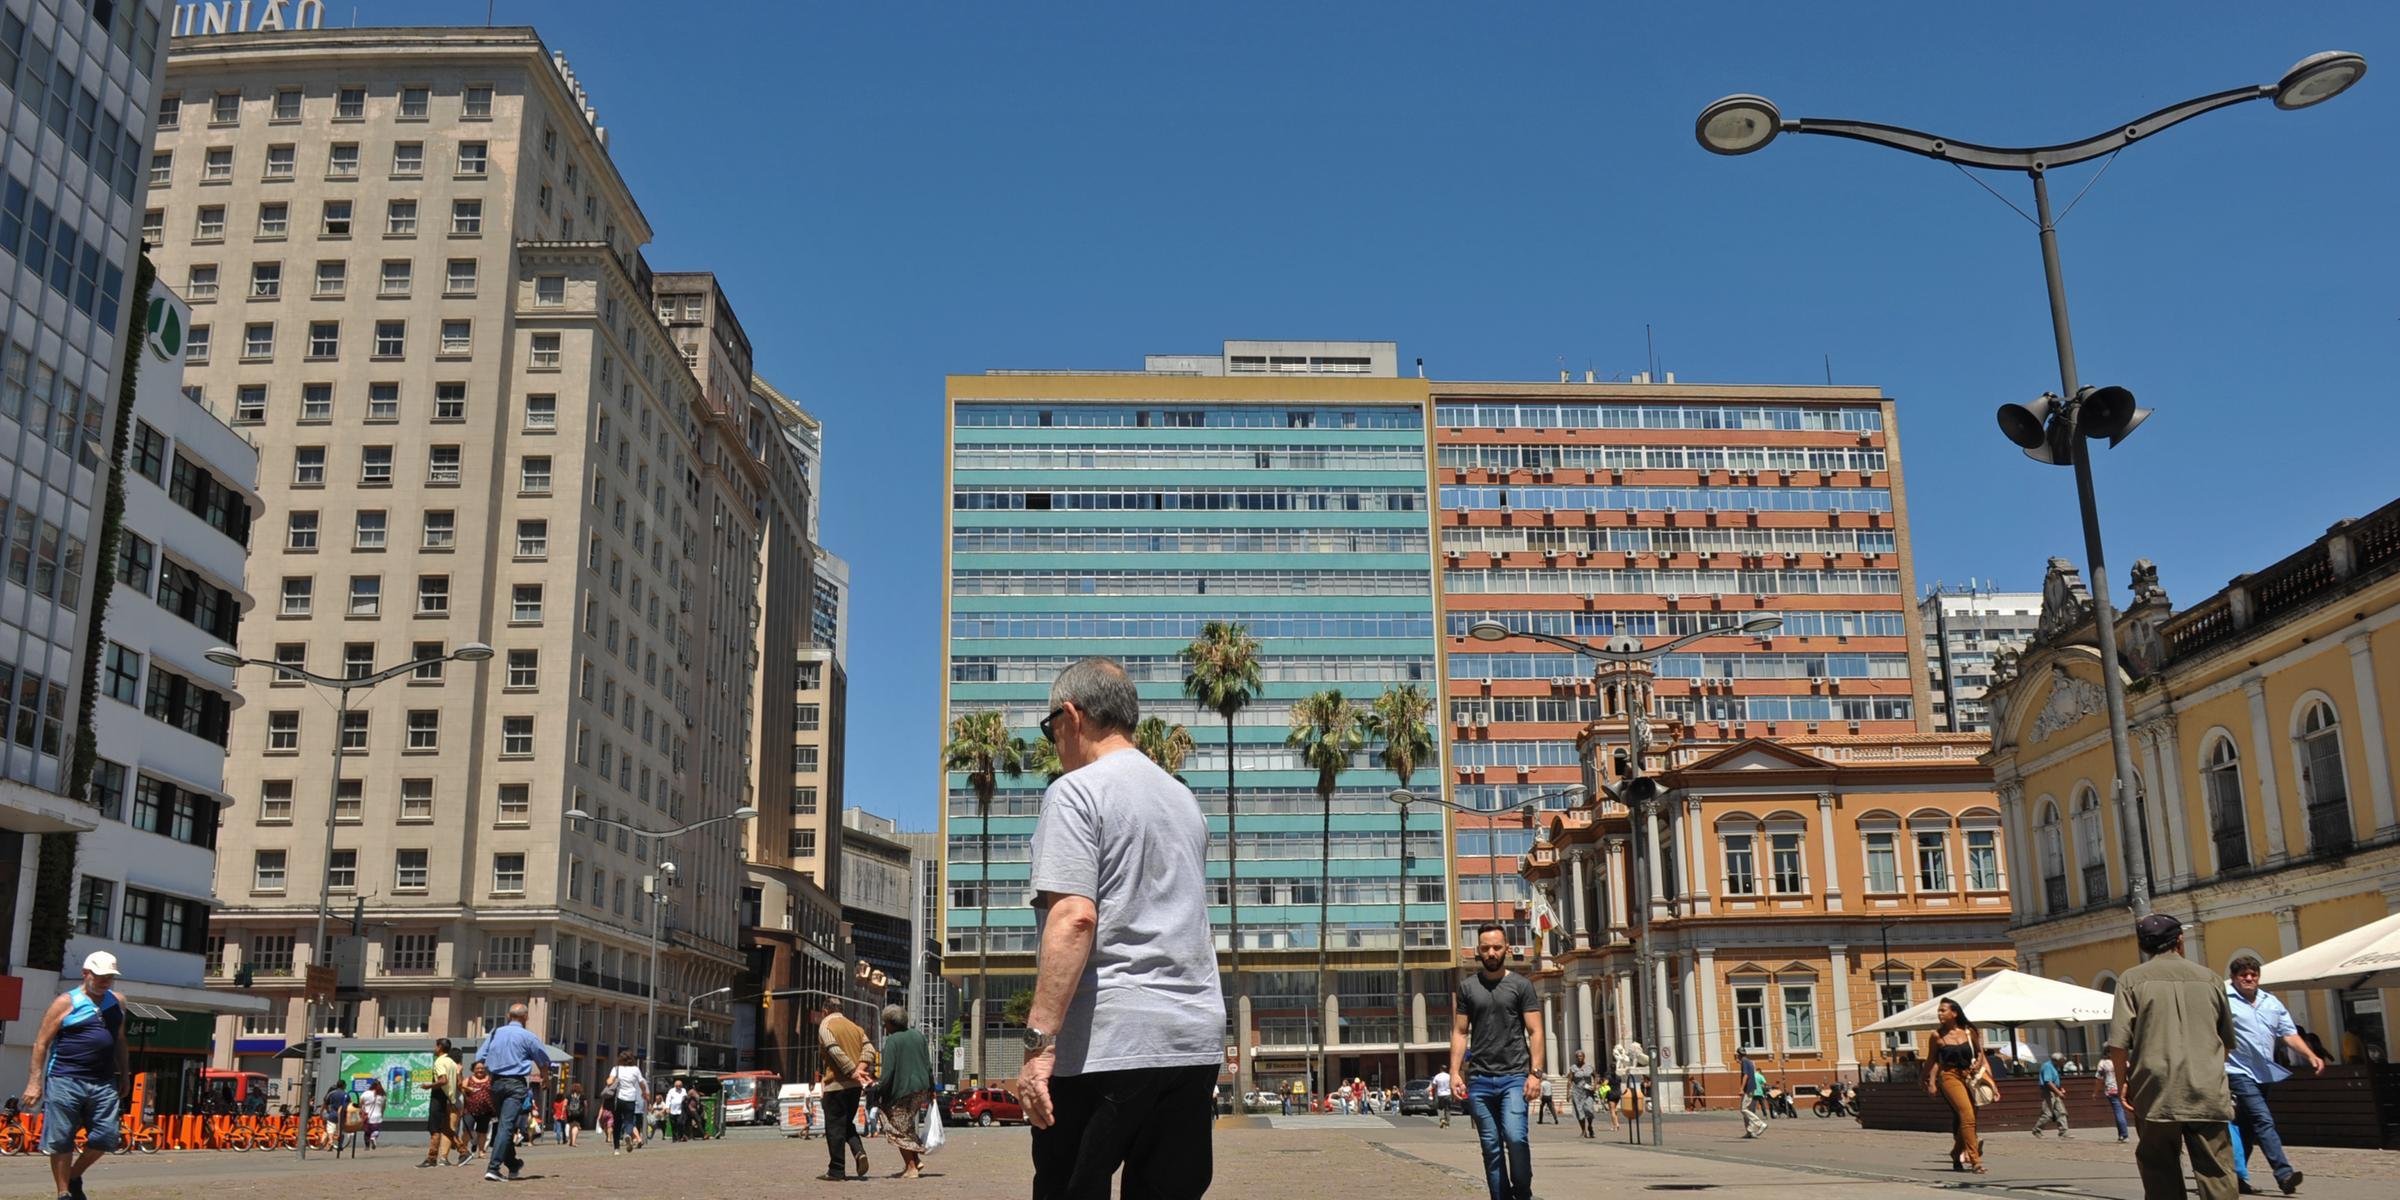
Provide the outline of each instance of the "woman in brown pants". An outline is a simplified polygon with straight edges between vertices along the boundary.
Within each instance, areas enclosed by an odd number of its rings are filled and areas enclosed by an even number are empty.
[[[1981,1075],[1995,1100],[1998,1088],[1988,1081],[1988,1069],[1979,1032],[1968,1022],[1960,1006],[1946,998],[1937,1005],[1938,1026],[1931,1037],[1927,1057],[1926,1092],[1941,1095],[1951,1108],[1953,1121],[1953,1170],[1987,1173],[1981,1159],[1983,1144],[1976,1131],[1974,1083]]]

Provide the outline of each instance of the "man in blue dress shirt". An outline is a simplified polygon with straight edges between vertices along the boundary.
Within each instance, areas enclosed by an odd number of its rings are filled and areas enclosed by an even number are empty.
[[[2288,1162],[2263,1089],[2288,1078],[2291,1073],[2273,1059],[2276,1042],[2283,1042],[2295,1061],[2306,1061],[2314,1072],[2322,1072],[2324,1064],[2300,1035],[2286,1007],[2279,999],[2259,987],[2261,965],[2259,959],[2245,955],[2229,964],[2228,999],[2237,1040],[2226,1062],[2227,1079],[2244,1145],[2262,1150],[2284,1196],[2296,1193],[2304,1176]]]
[[[508,1182],[520,1178],[523,1164],[516,1151],[516,1137],[526,1120],[529,1089],[543,1083],[541,1064],[547,1056],[541,1041],[524,1027],[530,1011],[524,1003],[510,1006],[508,1023],[486,1036],[477,1056],[492,1076],[491,1094],[499,1115],[492,1139],[485,1181],[503,1181],[502,1168],[506,1165]]]

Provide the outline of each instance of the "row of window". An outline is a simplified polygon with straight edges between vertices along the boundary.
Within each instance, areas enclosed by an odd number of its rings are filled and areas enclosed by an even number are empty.
[[[116,575],[119,582],[153,600],[160,608],[215,636],[222,644],[237,643],[242,607],[233,593],[170,557],[162,557],[153,543],[127,530],[120,535]]]
[[[431,753],[440,750],[441,713],[436,709],[414,709],[407,711],[404,750],[410,753]],[[293,754],[299,751],[302,717],[300,710],[270,710],[267,714],[267,754]],[[534,717],[527,715],[501,717],[501,756],[505,758],[527,758],[534,754]],[[340,732],[341,749],[349,755],[371,751],[369,737],[371,713],[353,709],[343,716]]]
[[[131,443],[132,465],[137,473],[167,491],[168,498],[242,546],[247,546],[251,519],[248,496],[207,467],[177,451],[170,455],[166,436],[146,422],[138,422]]]
[[[379,574],[350,574],[342,614],[350,618],[375,618],[383,615],[383,575]],[[452,612],[451,576],[444,574],[423,574],[416,576],[413,611],[415,616],[445,616]],[[315,576],[283,576],[279,594],[278,617],[301,618],[314,615]],[[542,619],[542,584],[516,584],[512,586],[510,619],[511,624],[539,624]]]
[[[1656,660],[1656,674],[1668,678],[1703,679],[1908,678],[1908,655],[1830,652],[1735,654],[1669,654]],[[1590,678],[1588,662],[1577,655],[1547,652],[1524,654],[1488,653],[1459,653],[1448,656],[1451,679],[1527,679],[1566,678],[1580,681]]]
[[[953,833],[949,840],[949,860],[953,873],[974,869],[983,862],[988,843],[989,861],[996,864],[1030,862],[1032,833],[993,833],[985,837],[974,833]],[[1324,834],[1318,830],[1241,832],[1235,840],[1240,858],[1246,862],[1265,860],[1294,860],[1317,861],[1324,857]],[[1333,860],[1397,860],[1401,841],[1396,827],[1391,830],[1333,830],[1330,835]],[[1438,859],[1444,854],[1442,830],[1417,827],[1413,822],[1408,834],[1410,856]],[[1226,838],[1211,837],[1211,861],[1223,861]],[[1396,825],[1397,812],[1390,814]]]
[[[84,935],[170,951],[200,953],[208,939],[209,902],[175,896],[125,884],[121,888],[122,915],[116,913],[121,889],[115,881],[88,875],[84,877],[78,895],[77,930]]]
[[[1501,444],[1447,444],[1437,447],[1436,461],[1438,468],[1498,471],[1561,469],[1594,471],[1631,470],[1879,472],[1887,468],[1886,452],[1879,448],[1782,446],[1747,447]]]
[[[962,511],[1295,511],[1422,512],[1427,506],[1423,488],[1319,486],[1266,487],[1094,488],[1029,490],[1020,486],[962,486],[953,491],[953,508]]]
[[[1660,636],[1677,637],[1734,624],[1722,613],[1641,611],[1506,610],[1482,609],[1445,612],[1445,632],[1451,637],[1465,637],[1475,621],[1496,620],[1513,630],[1567,637]],[[1777,610],[1772,614],[1784,621],[1772,636],[1797,637],[1904,637],[1907,632],[1904,611]],[[1572,655],[1537,654],[1529,655],[1491,655],[1477,661],[1492,663],[1523,660],[1532,664],[1526,668],[1464,672],[1454,666],[1452,674],[1523,678],[1581,674],[1585,668],[1568,665],[1578,660]]]
[[[108,760],[96,761],[89,798],[107,819],[125,821],[133,828],[206,849],[215,848],[220,820],[220,799],[216,794],[197,791]]]
[[[279,849],[261,849],[254,852],[252,894],[274,895],[286,893],[289,851]],[[519,852],[504,852],[491,855],[490,896],[524,896],[526,888],[526,854]],[[428,887],[428,849],[402,849],[394,851],[393,890],[400,892],[422,892]],[[329,892],[353,893],[359,890],[359,850],[337,848],[328,862],[322,887]]]
[[[313,320],[305,323],[304,361],[316,362],[339,361],[342,351],[342,323],[337,320]],[[374,320],[369,350],[372,361],[402,360],[408,356],[408,320],[395,318]],[[243,362],[271,361],[276,355],[278,342],[277,321],[245,322],[241,331],[240,357]],[[473,354],[473,320],[464,318],[443,318],[438,323],[437,356],[457,359]],[[556,370],[560,364],[560,342],[558,334],[533,334],[529,367],[541,370]],[[213,356],[213,327],[206,323],[195,323],[186,334],[186,362],[206,362]]]
[[[18,422],[25,431],[74,457],[87,468],[96,468],[100,459],[94,449],[107,443],[101,432],[107,405],[100,394],[84,392],[22,343],[12,342],[7,345],[4,369],[0,367],[0,414]]]
[[[456,443],[427,445],[424,483],[430,486],[458,486],[464,482],[462,447]],[[396,450],[392,444],[367,444],[359,447],[357,484],[368,487],[389,487],[394,483]],[[301,488],[321,488],[327,484],[328,447],[322,445],[294,446],[291,485]],[[518,492],[529,495],[547,494],[551,490],[552,460],[550,455],[526,455],[519,458]]]
[[[267,182],[290,182],[297,178],[297,146],[287,142],[266,145],[258,178]],[[424,141],[410,140],[393,143],[387,179],[421,179],[426,174]],[[360,142],[352,141],[329,143],[323,177],[330,182],[360,179]],[[456,141],[453,175],[461,179],[483,179],[490,171],[489,142],[479,140]],[[200,179],[204,183],[230,183],[235,177],[235,149],[232,145],[203,147]],[[152,153],[149,164],[148,187],[160,191],[173,185],[174,152],[160,149]]]
[[[330,101],[331,119],[337,122],[363,121],[367,118],[371,92],[367,85],[341,85],[316,97],[321,103]],[[398,121],[422,121],[430,119],[433,88],[426,84],[402,84],[389,94],[389,114]],[[307,90],[294,84],[271,89],[266,109],[269,124],[300,122],[303,117]],[[239,89],[218,91],[206,98],[208,126],[235,126],[241,121],[243,94]],[[465,120],[491,119],[494,90],[490,84],[466,84],[459,89],[460,117]],[[199,105],[178,91],[161,95],[157,118],[161,130],[180,127],[184,107]],[[555,134],[550,134],[548,148],[554,151]],[[182,32],[199,33],[199,28]]]
[[[1219,405],[1159,407],[1118,404],[1063,403],[1056,406],[1024,403],[961,402],[954,407],[956,428],[1051,427],[1092,428],[1257,428],[1422,429],[1422,413],[1418,407],[1402,405],[1347,409],[1269,405]]]
[[[101,109],[101,97],[113,93],[107,82],[79,80],[70,53],[56,53],[33,35],[17,13],[0,8],[0,86],[12,91],[25,113],[39,114],[67,150],[90,166],[94,177],[130,205],[137,197],[136,165],[140,154],[140,139],[112,112]],[[116,44],[128,54],[138,76],[146,78],[152,66],[159,22],[147,3],[129,3],[125,7],[138,10],[140,58],[132,58],[137,43],[120,29]],[[103,24],[122,24],[101,17]]]
[[[389,546],[387,510],[357,510],[353,515],[352,550],[379,551]],[[285,549],[293,553],[315,553],[320,547],[320,514],[318,510],[299,510],[287,513]],[[515,523],[514,557],[520,560],[546,559],[549,547],[548,520],[540,518],[519,518]],[[420,547],[429,550],[442,550],[456,547],[455,513],[451,510],[429,510],[423,514]]]
[[[954,449],[953,466],[958,470],[1098,469],[1107,470],[1349,470],[1422,471],[1425,463],[1422,447],[1400,446],[1185,445],[1175,444],[1126,445],[962,444]]]
[[[416,262],[407,258],[381,259],[374,279],[376,299],[411,299],[414,290]],[[309,296],[320,299],[345,298],[350,280],[349,263],[341,258],[316,260],[308,280]],[[479,287],[479,263],[475,258],[451,258],[444,260],[442,299],[473,299]],[[202,304],[219,299],[221,292],[220,267],[215,263],[195,263],[188,269],[182,295],[189,301]],[[254,263],[244,295],[250,299],[278,299],[287,293],[282,262]],[[536,300],[563,303],[564,281],[560,276],[537,277]],[[160,217],[157,209],[144,215],[147,222]],[[146,237],[162,230],[145,227]]]
[[[1879,407],[1788,404],[1725,405],[1687,404],[1558,404],[1481,402],[1436,405],[1435,424],[1457,431],[1471,426],[1495,429],[1639,429],[1792,430],[1867,432],[1884,428]]]
[[[1895,554],[1897,531],[1885,529],[1803,529],[1753,526],[1725,528],[1481,526],[1450,526],[1441,531],[1441,548],[1445,554],[1538,552],[1583,553],[1609,552],[1663,554],[1685,553],[1784,554]]]
[[[1793,594],[1899,594],[1901,580],[1897,570],[1740,570],[1613,568],[1501,568],[1450,569],[1442,574],[1445,592],[1472,594],[1515,593],[1557,593],[1626,595]]]
[[[253,240],[278,241],[292,237],[292,202],[270,199],[255,204]],[[386,200],[383,210],[382,236],[388,239],[413,239],[420,234],[420,201],[412,198]],[[319,202],[318,236],[327,240],[351,238],[358,218],[354,200],[330,199]],[[447,235],[458,238],[481,237],[486,207],[481,199],[460,198],[450,201]],[[229,208],[224,204],[201,204],[193,209],[192,244],[219,243],[227,237]],[[166,214],[163,209],[145,210],[143,225],[145,237],[154,230],[163,231]]]
[[[952,530],[951,545],[955,553],[1065,553],[1088,554],[1170,553],[1345,553],[1424,554],[1429,544],[1424,528],[1394,529],[1348,528],[1292,529],[1007,527],[961,525]]]
[[[0,499],[0,535],[6,538],[6,570],[9,581],[45,598],[53,598],[62,609],[78,611],[82,598],[86,544],[48,519],[38,518],[35,510]]]
[[[436,819],[435,780],[422,777],[405,777],[397,781],[395,824],[430,824]],[[530,785],[521,783],[497,785],[494,794],[491,825],[496,828],[522,828],[530,824]],[[260,800],[254,823],[261,825],[287,825],[293,823],[294,780],[286,778],[261,780]],[[365,780],[345,777],[336,784],[334,815],[336,824],[359,824],[364,820]]]
[[[1062,595],[1162,596],[1175,595],[1290,596],[1319,595],[1372,596],[1429,596],[1432,588],[1431,570],[1367,571],[1294,569],[1290,570],[989,570],[963,569],[952,573],[952,593],[959,596]]]
[[[1429,682],[1435,675],[1431,658],[1400,655],[1294,655],[1269,653],[1259,659],[1262,682],[1336,683]],[[1077,657],[1062,655],[987,656],[958,654],[951,659],[950,678],[955,683],[1005,683],[1049,685]],[[1178,656],[1133,654],[1116,659],[1134,683],[1182,683],[1189,668]],[[804,669],[817,664],[802,663]]]
[[[11,175],[0,188],[0,247],[105,331],[116,328],[124,280],[124,266],[105,259],[100,238],[80,236],[65,214],[32,197],[25,184]]]
[[[993,613],[955,612],[950,623],[953,638],[1021,638],[1044,639],[1146,638],[1194,639],[1210,622],[1239,622],[1256,638],[1347,638],[1392,639],[1431,638],[1433,621],[1428,613]]]
[[[1442,510],[1508,510],[1718,512],[1850,512],[1887,513],[1892,511],[1892,493],[1884,488],[1595,486],[1507,485],[1446,485],[1439,489]]]

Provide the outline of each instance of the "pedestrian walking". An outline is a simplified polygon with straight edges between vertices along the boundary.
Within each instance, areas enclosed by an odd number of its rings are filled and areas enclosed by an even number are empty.
[[[2095,1062],[2099,1094],[2106,1099],[2117,1129],[2117,1141],[2121,1144],[2129,1140],[2128,1121],[2121,1100],[2121,1090],[2119,1078],[2114,1063],[2105,1055]]]
[[[2153,913],[2136,923],[2136,941],[2149,958],[2120,976],[2106,1045],[2123,1083],[2123,1102],[2135,1124],[2137,1158],[2146,1200],[2180,1200],[2184,1195],[2182,1160],[2188,1154],[2200,1200],[2231,1200],[2238,1192],[2227,1128],[2235,1113],[2224,1063],[2237,1043],[2227,989],[2211,971],[2182,957],[2184,934],[2181,922],[2171,914]]]
[[[1951,1109],[1953,1140],[1951,1155],[1954,1170],[1989,1173],[1983,1161],[1984,1143],[1977,1132],[1976,1113],[1980,1091],[1985,1103],[1998,1101],[2000,1092],[1992,1077],[1979,1030],[1968,1022],[1961,1006],[1946,997],[1936,1005],[1937,1027],[1929,1039],[1925,1085],[1928,1095],[1939,1095]]]
[[[1489,921],[1478,929],[1476,953],[1481,970],[1462,979],[1457,989],[1451,1041],[1453,1076],[1473,1070],[1467,1077],[1467,1102],[1476,1119],[1490,1200],[1530,1200],[1532,1168],[1526,1118],[1528,1106],[1542,1095],[1542,1078],[1533,1065],[1541,1059],[1544,1032],[1540,1007],[1529,982],[1505,968],[1510,948],[1505,928]]]
[[[357,1102],[361,1118],[364,1148],[370,1150],[377,1148],[388,1095],[380,1079],[369,1080],[366,1090],[358,1095]]]
[[[616,1064],[603,1082],[602,1091],[612,1125],[611,1140],[612,1154],[639,1149],[643,1143],[642,1128],[649,1083],[639,1065],[636,1052],[628,1049],[620,1052]]]
[[[492,1091],[492,1078],[486,1065],[478,1060],[467,1072],[461,1084],[462,1099],[461,1111],[469,1141],[468,1152],[461,1158],[466,1163],[485,1157],[497,1107]]]
[[[1056,747],[1064,773],[1048,786],[1032,840],[1029,888],[1037,914],[1040,949],[1018,1089],[1030,1121],[1034,1200],[1103,1200],[1121,1169],[1123,1194],[1175,1200],[1204,1196],[1213,1178],[1211,1090],[1222,1065],[1225,1011],[1208,911],[1207,824],[1190,790],[1146,757],[1129,738],[1140,718],[1136,690],[1119,663],[1089,657],[1069,666],[1054,681],[1041,731]]]
[[[909,1026],[906,1009],[899,1005],[887,1005],[879,1014],[884,1033],[879,1080],[884,1101],[884,1131],[903,1161],[898,1179],[918,1179],[925,1148],[918,1135],[919,1120],[934,1096],[930,1048],[922,1032]]]
[[[1536,1124],[1547,1123],[1555,1124],[1559,1122],[1554,1103],[1554,1095],[1546,1089],[1536,1103],[1538,1105],[1537,1110]]]
[[[2048,1125],[2055,1124],[2061,1140],[2070,1136],[2065,1100],[2066,1098],[2061,1066],[2065,1059],[2064,1052],[2054,1051],[2039,1069],[2042,1109],[2032,1129],[2033,1136],[2040,1137]]]
[[[490,1072],[490,1094],[497,1111],[485,1180],[495,1182],[522,1178],[523,1163],[515,1139],[528,1117],[539,1123],[540,1113],[527,1111],[528,1094],[545,1080],[541,1064],[546,1053],[539,1039],[524,1027],[530,1011],[522,1002],[510,1006],[507,1023],[487,1036],[479,1049],[478,1064]]]
[[[458,1115],[460,1070],[453,1044],[446,1037],[436,1039],[431,1069],[432,1079],[427,1098],[427,1126],[429,1139],[425,1159],[418,1164],[420,1168],[442,1165],[453,1150],[464,1160],[466,1152],[458,1137],[457,1121]]]
[[[1623,1090],[1623,1084],[1616,1074],[1612,1073],[1603,1078],[1598,1086],[1598,1094],[1601,1108],[1606,1112],[1611,1123],[1612,1132],[1621,1131],[1620,1119],[1617,1111],[1617,1104]]]
[[[119,1105],[130,1080],[123,1008],[112,989],[120,968],[113,953],[97,950],[83,960],[80,985],[56,997],[46,1009],[35,1034],[22,1108],[42,1115],[42,1151],[48,1156],[57,1195],[82,1200],[84,1172],[120,1143]],[[85,1133],[85,1144],[79,1152],[74,1139],[79,1130]]]
[[[2227,1080],[2243,1142],[2262,1151],[2284,1196],[2292,1195],[2300,1188],[2304,1174],[2288,1162],[2266,1091],[2292,1074],[2276,1061],[2274,1052],[2279,1041],[2295,1063],[2306,1062],[2314,1073],[2322,1073],[2324,1060],[2297,1029],[2287,1008],[2279,999],[2259,986],[2261,962],[2246,954],[2231,961],[2226,989],[2236,1042],[2226,1064]],[[2246,1165],[2246,1153],[2236,1159]]]
[[[1596,1100],[1594,1071],[1587,1063],[1585,1051],[1576,1050],[1566,1077],[1571,1108],[1583,1137],[1590,1139],[1595,1137],[1595,1114]]]
[[[558,1094],[553,1088],[554,1099],[550,1100],[549,1123],[551,1127],[553,1140],[562,1146],[566,1141],[566,1118],[567,1096]]]
[[[1439,1069],[1432,1080],[1432,1090],[1438,1117],[1438,1127],[1445,1128],[1449,1126],[1452,1101],[1453,1078],[1446,1067]]]
[[[1768,1129],[1768,1116],[1766,1108],[1766,1083],[1763,1073],[1749,1056],[1746,1048],[1737,1048],[1737,1064],[1740,1074],[1741,1098],[1741,1113],[1745,1128],[1744,1139],[1762,1136]]]
[[[578,1081],[572,1084],[564,1101],[564,1122],[562,1130],[563,1145],[574,1147],[578,1142],[579,1131],[587,1119],[587,1100],[582,1082]]]
[[[688,1094],[682,1077],[676,1077],[665,1096],[665,1114],[669,1136],[674,1143],[686,1140],[686,1129],[683,1119],[684,1108]]]
[[[866,1034],[857,1024],[839,1011],[839,1006],[831,996],[813,997],[809,1015],[815,1020],[821,1056],[820,1083],[822,1087],[829,1165],[822,1179],[839,1182],[847,1178],[846,1152],[857,1146],[857,1176],[865,1178],[869,1166],[854,1126],[864,1086],[873,1080],[865,1064]]]

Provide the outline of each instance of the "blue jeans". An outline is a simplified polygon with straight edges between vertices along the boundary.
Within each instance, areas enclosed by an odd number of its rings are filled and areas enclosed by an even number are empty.
[[[498,1173],[505,1167],[512,1174],[521,1171],[523,1164],[516,1151],[515,1136],[525,1127],[528,1114],[528,1082],[524,1076],[494,1076],[489,1087],[497,1110],[497,1122],[493,1132],[487,1173]]]
[[[114,1081],[55,1075],[46,1080],[42,1100],[43,1129],[42,1152],[52,1155],[76,1153],[75,1135],[79,1128],[87,1131],[86,1149],[113,1152],[120,1142],[119,1095]]]
[[[1468,1106],[1476,1121],[1490,1200],[1531,1200],[1531,1168],[1524,1075],[1469,1075],[1467,1090]]]
[[[2244,1143],[2261,1150],[2279,1183],[2294,1172],[2287,1158],[2274,1120],[2260,1085],[2249,1076],[2229,1073],[2227,1079],[2234,1106],[2236,1121]],[[2246,1151],[2239,1160],[2246,1166]]]
[[[2121,1094],[2111,1091],[2106,1094],[2106,1099],[2114,1118],[2119,1140],[2124,1142],[2129,1136],[2128,1117],[2123,1106]]]

